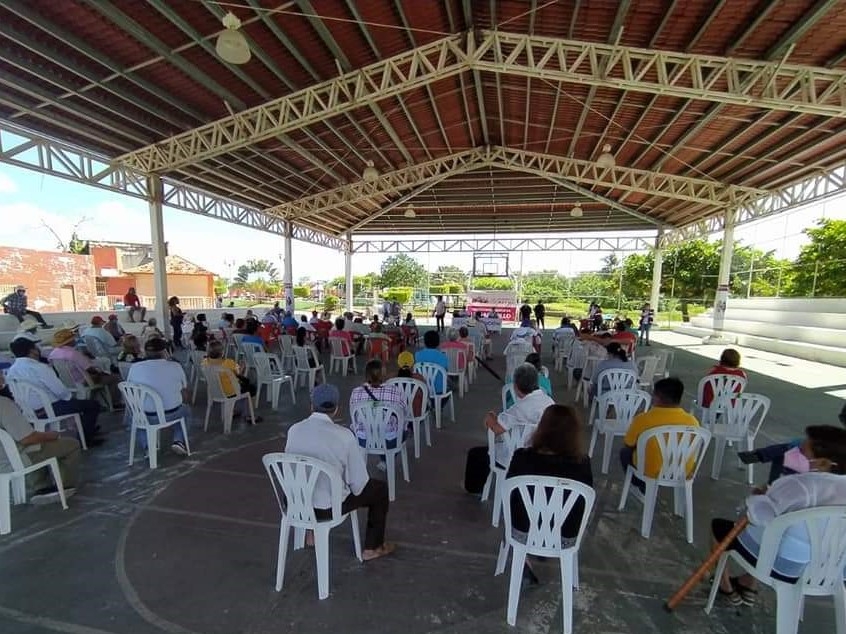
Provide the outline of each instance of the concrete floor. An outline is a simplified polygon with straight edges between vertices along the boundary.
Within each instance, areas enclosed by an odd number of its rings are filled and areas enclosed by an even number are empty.
[[[183,460],[165,452],[159,469],[152,473],[144,463],[126,464],[128,437],[115,415],[105,418],[110,442],[84,456],[85,482],[64,513],[58,506],[13,507],[13,534],[0,538],[0,632],[22,634],[65,632],[77,634],[127,633],[398,632],[556,632],[561,630],[560,574],[555,563],[539,564],[540,586],[523,588],[516,629],[506,625],[507,575],[493,577],[501,530],[490,527],[490,507],[460,490],[466,449],[485,441],[480,422],[485,411],[498,407],[500,384],[483,370],[469,394],[457,403],[457,422],[433,433],[433,446],[411,463],[411,483],[398,481],[397,501],[390,507],[388,537],[399,545],[395,556],[363,565],[353,558],[348,524],[334,530],[331,539],[331,597],[318,602],[313,554],[309,549],[289,554],[285,588],[278,594],[273,589],[279,512],[259,459],[265,452],[282,450],[286,427],[307,415],[307,393],[300,389],[295,409],[285,400],[276,414],[262,403],[263,423],[222,436],[219,423],[207,433],[202,432],[202,401],[190,433],[193,455]],[[733,609],[720,603],[711,616],[703,614],[706,588],[701,585],[673,615],[662,611],[663,602],[699,563],[709,547],[708,520],[714,516],[733,516],[746,491],[742,473],[728,459],[717,483],[702,473],[695,487],[696,544],[685,543],[683,521],[672,516],[670,495],[662,494],[649,541],[639,537],[640,507],[631,501],[627,512],[616,512],[622,471],[615,462],[608,477],[599,474],[600,455],[593,458],[598,502],[581,552],[581,589],[574,596],[574,631],[590,633],[633,632],[773,632],[775,595],[764,589],[758,608]],[[795,436],[809,423],[836,423],[841,403],[836,391],[846,389],[846,371],[770,354],[744,350],[744,364],[750,371],[749,390],[769,395],[774,402],[758,444]],[[655,339],[676,348],[674,372],[691,390],[721,349],[678,334],[655,332]],[[808,600],[802,631],[833,631],[833,609],[828,601]],[[558,401],[572,401],[560,374],[552,373]],[[346,395],[361,377],[337,380]],[[500,356],[494,366],[502,373],[505,363]]]

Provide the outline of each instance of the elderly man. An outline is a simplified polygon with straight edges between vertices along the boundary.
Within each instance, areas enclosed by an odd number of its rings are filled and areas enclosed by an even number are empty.
[[[134,317],[135,312],[140,312],[139,322],[143,322],[145,320],[146,308],[142,306],[139,298],[134,287],[130,287],[124,297],[124,305],[128,313],[130,322],[135,322]]]
[[[11,314],[18,318],[19,321],[23,321],[25,316],[30,315],[40,324],[42,328],[51,328],[52,326],[46,323],[42,316],[39,312],[27,309],[28,301],[24,285],[18,285],[14,292],[3,298],[1,302],[5,313]]]
[[[116,387],[120,380],[120,375],[106,372],[96,367],[92,359],[84,354],[76,348],[76,335],[71,329],[60,329],[54,334],[53,341],[54,348],[47,357],[50,362],[60,360],[69,362],[74,381],[78,384],[83,385],[90,383],[107,386],[112,396],[112,402],[117,404],[121,399]]]
[[[39,432],[29,423],[13,400],[0,393],[0,427],[10,434],[17,445],[24,467],[53,457],[57,459],[66,498],[73,495],[78,481],[80,456],[80,446],[77,440],[62,436],[56,431]],[[58,496],[58,489],[46,469],[40,469],[27,477],[33,493],[29,499],[34,504],[53,502]],[[0,473],[12,471],[11,460],[0,447]],[[0,390],[5,391],[4,378],[0,373]]]
[[[145,360],[133,363],[126,378],[128,382],[141,384],[151,389],[161,397],[166,421],[171,421],[180,418],[185,418],[187,428],[191,413],[188,404],[190,396],[186,375],[180,363],[166,359],[167,341],[153,337],[144,344]],[[184,456],[188,454],[181,425],[174,425],[171,449],[177,455]],[[145,409],[150,424],[158,424],[158,419],[151,403],[145,403]],[[142,430],[138,430],[137,441],[145,452],[148,450],[146,433]],[[125,420],[128,427],[132,424],[130,411],[128,408]]]
[[[53,410],[56,415],[79,414],[88,447],[101,445],[104,440],[96,435],[99,428],[96,421],[100,411],[100,405],[94,400],[72,398],[71,392],[59,379],[51,367],[41,360],[41,352],[38,346],[39,340],[32,335],[24,334],[11,341],[10,348],[16,359],[7,372],[7,379],[24,381],[34,385],[47,393]],[[37,413],[41,413],[43,405],[40,399],[35,399],[25,404]]]
[[[120,324],[118,318],[118,314],[109,314],[107,323],[103,326],[103,330],[109,333],[113,337],[116,342],[119,342],[126,332]]]
[[[104,329],[105,320],[97,314],[91,318],[90,326],[80,333],[84,341],[88,337],[96,340],[102,345],[103,351],[109,356],[115,358],[119,352],[119,348],[115,339],[109,332]],[[89,350],[90,353],[96,356],[98,351],[94,350]]]
[[[285,451],[291,454],[301,455],[319,459],[335,467],[342,479],[344,499],[342,503],[342,512],[347,513],[355,509],[367,507],[368,511],[364,549],[362,555],[366,562],[392,553],[396,546],[385,542],[386,519],[389,508],[388,491],[385,481],[369,479],[365,461],[355,436],[350,429],[334,423],[333,418],[338,415],[340,404],[340,393],[334,385],[324,383],[315,387],[311,396],[312,413],[309,417],[291,426],[288,430]],[[317,519],[327,519],[331,517],[331,494],[328,483],[324,477],[317,481],[314,491],[313,500]]]
[[[495,450],[495,461],[504,468],[508,468],[511,457],[510,451],[503,441],[502,434],[518,426],[524,429],[535,427],[548,406],[554,404],[554,400],[539,388],[539,372],[533,365],[526,363],[517,367],[514,373],[513,389],[517,400],[512,406],[499,414],[489,410],[484,420],[485,429],[493,431],[497,439]],[[481,446],[469,449],[465,470],[465,489],[472,494],[480,494],[490,472],[488,446]],[[531,434],[524,433],[524,437],[528,440]]]

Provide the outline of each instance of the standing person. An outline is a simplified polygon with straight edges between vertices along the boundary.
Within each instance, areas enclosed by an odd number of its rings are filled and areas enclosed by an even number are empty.
[[[7,378],[21,380],[32,384],[46,392],[51,402],[52,409],[57,416],[79,413],[87,446],[97,446],[105,441],[96,434],[99,429],[97,418],[101,409],[96,400],[73,398],[69,389],[63,384],[50,366],[41,360],[41,351],[37,344],[39,340],[32,335],[21,335],[11,342],[10,348],[16,359],[7,372]],[[41,399],[34,399],[26,405],[36,412],[42,409]]]
[[[445,314],[447,309],[442,295],[438,295],[436,298],[436,304],[433,313],[436,319],[436,328],[438,332],[443,332],[445,328],[444,323]]]
[[[132,364],[128,373],[127,382],[142,384],[157,393],[161,398],[166,422],[184,417],[186,423],[186,427],[190,427],[191,411],[188,405],[190,395],[186,376],[181,364],[166,358],[167,343],[162,339],[153,338],[145,343],[145,359]],[[181,425],[172,425],[173,439],[171,449],[176,455],[184,456],[188,454]],[[149,424],[156,425],[159,421],[152,404],[146,401],[144,405]],[[136,439],[144,452],[148,449],[146,431],[138,429]],[[131,412],[127,407],[125,420],[127,427],[131,427]]]
[[[534,313],[537,323],[537,327],[541,330],[545,330],[545,307],[542,301],[540,299],[534,308]]]
[[[124,297],[124,305],[128,313],[130,322],[135,322],[134,317],[135,311],[140,312],[139,322],[143,322],[145,320],[146,308],[142,306],[139,298],[134,287],[130,287]]]
[[[650,332],[654,319],[654,310],[650,307],[650,303],[646,302],[643,306],[640,317],[639,330],[639,335],[638,344],[643,345],[650,346]]]
[[[311,395],[312,412],[309,417],[291,426],[288,430],[285,453],[307,456],[321,460],[333,466],[342,478],[344,499],[342,503],[342,514],[360,508],[368,508],[367,525],[362,559],[368,561],[391,554],[395,549],[395,545],[385,542],[386,521],[389,505],[387,483],[369,478],[365,461],[355,436],[349,429],[335,423],[333,419],[340,411],[340,393],[334,385],[324,383],[315,387]],[[318,520],[331,518],[331,493],[326,478],[319,478],[314,490],[313,503]]]
[[[5,313],[11,314],[18,318],[21,323],[26,315],[30,315],[40,324],[42,328],[51,328],[52,326],[46,323],[42,316],[39,312],[27,309],[28,301],[24,285],[18,285],[14,292],[2,299],[2,305]]]
[[[184,314],[179,305],[179,299],[176,295],[168,299],[168,303],[170,322],[173,332],[173,343],[178,348],[183,348],[182,336],[183,334],[182,330],[183,324]]]

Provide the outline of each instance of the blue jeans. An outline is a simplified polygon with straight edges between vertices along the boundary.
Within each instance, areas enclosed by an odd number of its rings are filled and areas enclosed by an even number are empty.
[[[185,418],[186,427],[190,425],[190,419],[191,411],[187,404],[182,404],[173,411],[165,412],[165,417],[166,423],[181,418]],[[136,438],[141,448],[145,451],[148,447],[147,440],[146,431],[139,429],[136,434]],[[174,425],[170,427],[173,431],[173,440],[184,442],[185,438],[181,425]],[[153,426],[158,425],[158,418],[156,414],[151,415],[147,415],[147,423]],[[131,412],[127,408],[124,418],[125,423],[131,430]]]

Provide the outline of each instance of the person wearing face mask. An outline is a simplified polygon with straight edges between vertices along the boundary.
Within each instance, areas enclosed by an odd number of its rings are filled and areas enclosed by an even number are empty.
[[[746,513],[750,523],[727,548],[736,552],[752,565],[756,564],[764,529],[779,515],[808,508],[846,505],[846,430],[832,426],[808,426],[801,446],[793,448],[784,454],[784,464],[795,473],[778,479],[765,489],[757,489],[746,499]],[[771,573],[772,578],[789,583],[796,583],[810,558],[810,541],[806,528],[800,525],[789,528],[784,534]],[[749,574],[731,578],[727,567],[720,581],[720,595],[733,605],[754,605],[756,598],[755,581]],[[727,519],[717,518],[712,520],[711,528],[715,543],[720,544],[727,536],[736,522]]]

